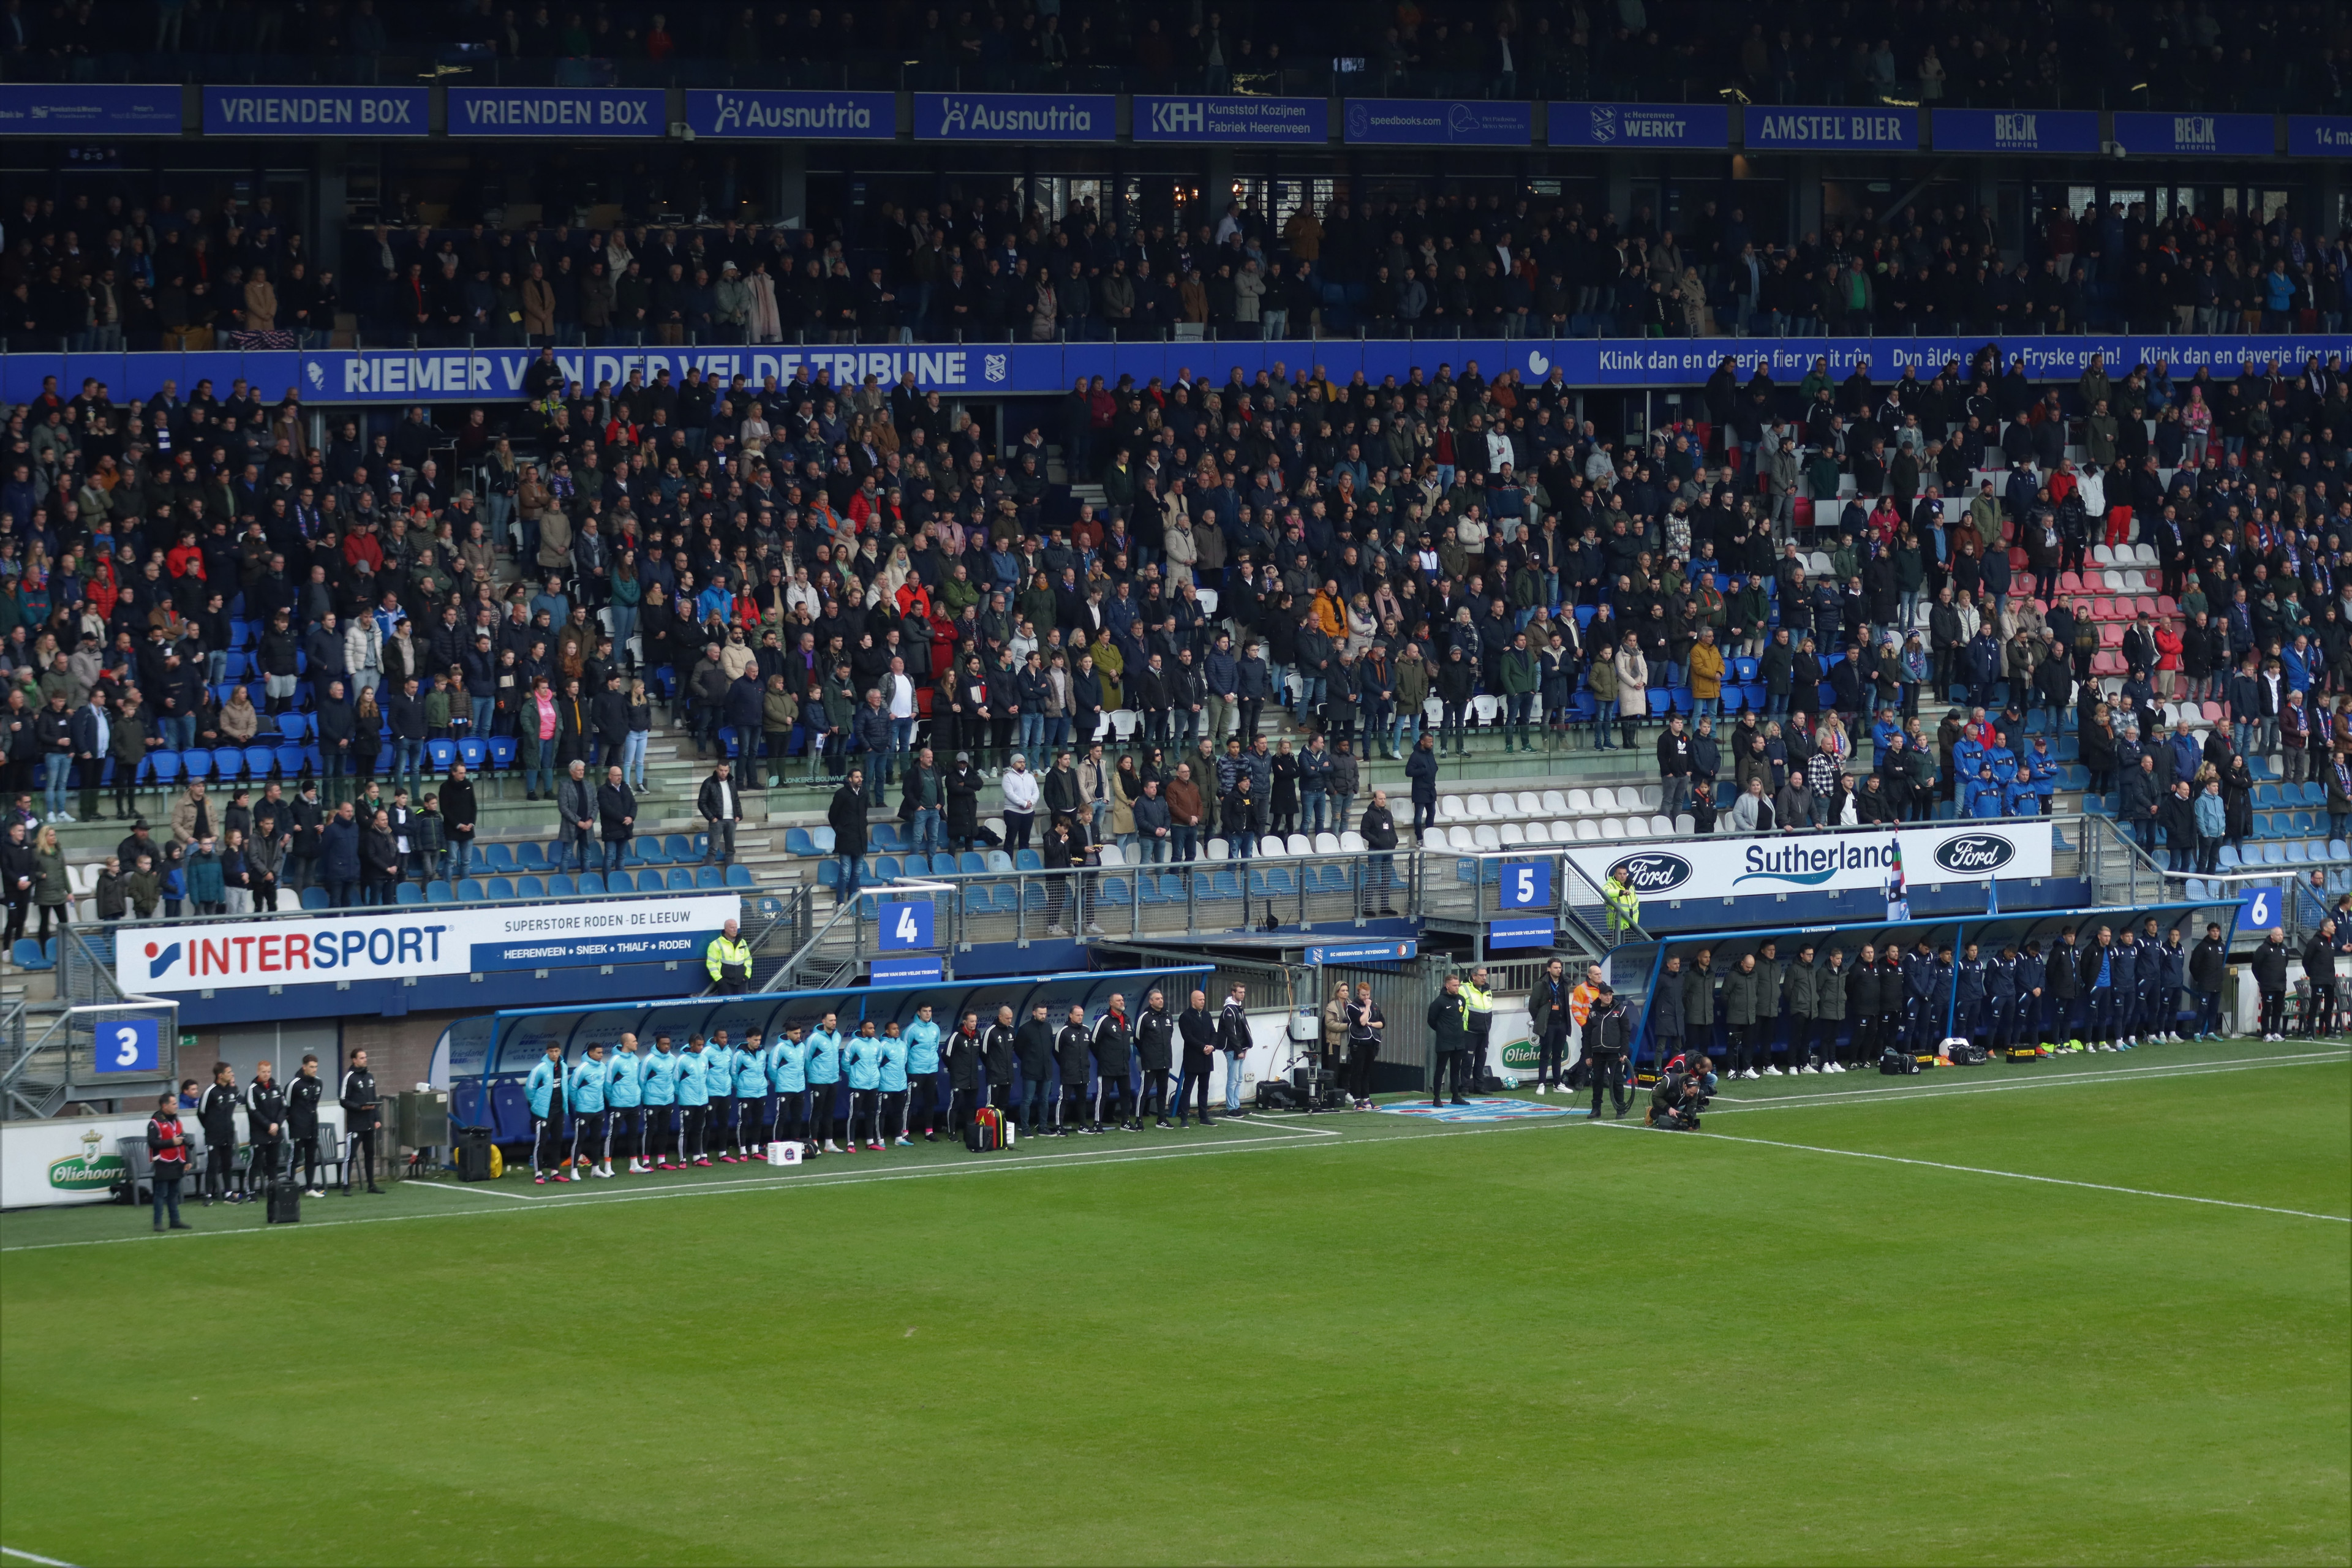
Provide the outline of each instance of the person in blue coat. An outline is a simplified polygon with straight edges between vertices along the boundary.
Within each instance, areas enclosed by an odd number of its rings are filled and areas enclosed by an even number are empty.
[[[1981,1032],[1982,1016],[1987,1001],[1987,965],[1976,942],[1968,943],[1954,972],[1955,1004],[1949,1026],[1949,1034],[1976,1041]]]
[[[1983,1038],[1971,1035],[1971,1040],[1990,1051],[2016,1041],[2019,1037],[2018,955],[2014,946],[2003,946],[1998,956],[1986,963],[1986,1005],[1982,1022]]]
[[[320,877],[327,888],[331,906],[341,909],[358,905],[361,872],[360,829],[350,801],[342,802],[323,827],[320,854]]]
[[[926,1142],[938,1142],[939,1079],[941,1069],[940,1045],[942,1036],[929,1003],[918,1007],[916,1018],[906,1026],[904,1032],[908,1053],[906,1069],[910,1084],[909,1110],[905,1130],[909,1135],[916,1126],[923,1130]]]
[[[684,1145],[677,1138],[675,1110],[680,1064],[667,1034],[657,1035],[653,1049],[644,1057],[639,1072],[643,1107],[642,1123],[646,1170],[679,1170],[683,1163],[671,1157],[673,1149],[682,1156]]]
[[[772,1119],[769,1111],[767,1055],[761,1034],[753,1029],[733,1054],[735,1096],[738,1107],[736,1146],[739,1156],[747,1161],[763,1160]]]
[[[532,1119],[532,1163],[535,1184],[546,1184],[551,1170],[558,1183],[571,1180],[558,1165],[565,1120],[565,1073],[562,1045],[551,1043],[526,1079],[525,1092]]]
[[[810,1033],[804,1069],[811,1098],[808,1137],[812,1149],[821,1142],[824,1152],[844,1152],[835,1135],[835,1119],[843,1044],[835,1014],[829,1011],[822,1016],[818,1027]]]
[[[637,1041],[634,1034],[622,1033],[606,1064],[605,1097],[613,1124],[612,1134],[629,1156],[630,1174],[644,1173],[651,1168],[644,1161],[643,1108]]]
[[[686,1049],[677,1053],[677,1099],[680,1112],[680,1165],[708,1166],[711,1163],[707,1149],[709,1091],[704,1052],[705,1037],[698,1034],[690,1037]]]
[[[2139,1016],[2141,951],[2132,929],[2126,924],[2116,932],[2113,947],[2110,982],[2113,992],[2113,1031],[2105,1043],[2118,1049],[2132,1049],[2142,1026]]]
[[[898,1019],[888,1021],[881,1037],[879,1071],[881,1139],[884,1145],[907,1146],[912,1142],[908,1134],[908,1046]]]
[[[803,1025],[790,1022],[769,1050],[768,1062],[771,1086],[777,1098],[774,1133],[777,1140],[803,1142],[804,1158],[814,1158],[818,1151],[810,1137],[809,1088],[806,1074],[808,1049]]]
[[[2010,817],[2032,817],[2043,814],[2045,798],[2026,769],[2021,767],[2002,788],[2003,813]]]
[[[567,1088],[573,1121],[570,1159],[572,1171],[575,1177],[606,1179],[612,1177],[610,1119],[606,1093],[609,1072],[604,1045],[592,1042],[585,1049],[583,1059],[572,1071]]]
[[[1967,791],[1967,816],[1977,818],[1995,819],[2002,816],[2004,809],[2004,787],[1994,778],[1990,764],[1979,763],[1977,780],[1970,782]]]
[[[856,1035],[845,1043],[841,1055],[848,1085],[850,1100],[845,1144],[851,1152],[858,1147],[861,1124],[866,1131],[866,1147],[877,1152],[883,1149],[879,1135],[878,1109],[880,1072],[880,1042],[872,1019],[861,1022]]]

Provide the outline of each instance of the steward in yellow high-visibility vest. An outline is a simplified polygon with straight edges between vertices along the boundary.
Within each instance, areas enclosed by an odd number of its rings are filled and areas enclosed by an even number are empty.
[[[751,956],[750,947],[739,939],[739,921],[731,919],[725,922],[722,932],[709,943],[706,956],[707,968],[714,992],[725,994],[740,994],[747,991],[751,978]]]
[[[1611,871],[1601,889],[1608,909],[1608,932],[1612,943],[1626,932],[1638,927],[1640,904],[1638,895],[1621,867]]]

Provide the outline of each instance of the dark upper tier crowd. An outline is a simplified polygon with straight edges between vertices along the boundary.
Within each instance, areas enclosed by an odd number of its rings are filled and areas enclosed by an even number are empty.
[[[1088,0],[897,0],[879,5],[595,3],[547,5],[482,0],[404,5],[371,0],[5,0],[0,6],[0,65],[13,79],[395,82],[439,73],[505,84],[854,87],[1045,91],[1267,92],[1710,102],[1733,90],[1757,102],[2342,112],[2352,99],[2352,42],[2341,6],[2264,1],[2175,0],[2147,7],[2100,0],[1979,0],[1854,8],[1821,0],[1734,5],[1726,0],[1518,0],[1460,5],[1317,0],[1279,7],[1121,5]]]
[[[1375,337],[1495,338],[1938,333],[2335,331],[2344,321],[2345,246],[2281,211],[2261,223],[2238,213],[2153,215],[2144,203],[2044,213],[2013,259],[2002,251],[1991,215],[1940,206],[1845,214],[1790,244],[1772,244],[1738,204],[1705,200],[1677,230],[1643,205],[1622,216],[1554,197],[1447,195],[1297,206],[1281,219],[1235,204],[1194,224],[1106,218],[1082,201],[1056,218],[1003,197],[906,207],[885,201],[849,223],[793,229],[742,225],[438,229],[379,226],[343,237],[341,275],[315,265],[314,248],[268,199],[203,207],[160,196],[152,210],[117,198],[23,199],[0,253],[0,340],[16,351],[322,345],[343,321],[362,345],[708,344]]]

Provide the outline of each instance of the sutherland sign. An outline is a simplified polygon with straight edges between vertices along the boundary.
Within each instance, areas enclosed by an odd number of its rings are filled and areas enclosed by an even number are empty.
[[[1924,828],[1675,842],[1656,847],[1578,847],[1566,853],[1598,887],[1613,869],[1624,868],[1643,900],[1748,897],[1763,893],[1883,889],[1895,867],[1897,844],[1907,885],[2043,878],[2053,875],[2052,826],[2047,820],[2001,821]]]

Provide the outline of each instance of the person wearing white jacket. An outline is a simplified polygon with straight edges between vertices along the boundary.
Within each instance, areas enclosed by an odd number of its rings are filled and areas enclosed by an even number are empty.
[[[344,631],[344,653],[346,667],[353,681],[353,695],[362,689],[373,690],[382,684],[383,634],[373,616],[362,614],[353,616]]]
[[[1024,754],[1016,752],[1012,755],[1009,767],[999,778],[1008,852],[1028,847],[1040,791],[1039,776],[1029,770]]]

